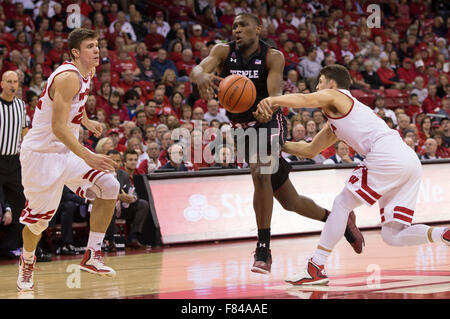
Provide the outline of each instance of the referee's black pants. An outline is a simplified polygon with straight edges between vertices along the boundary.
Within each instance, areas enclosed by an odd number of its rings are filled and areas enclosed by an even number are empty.
[[[2,222],[0,224],[0,230],[6,230],[6,235],[4,239],[0,241],[0,253],[7,251],[14,250],[20,247],[22,243],[21,238],[21,233],[23,225],[19,223],[19,217],[25,205],[25,199],[21,176],[21,166],[19,158],[19,155],[4,156],[0,154],[0,190],[3,190],[4,199],[12,209],[13,219],[10,225],[4,226]]]

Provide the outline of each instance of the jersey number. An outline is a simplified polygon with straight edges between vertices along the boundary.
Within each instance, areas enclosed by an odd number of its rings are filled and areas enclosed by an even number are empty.
[[[78,112],[74,117],[72,120],[72,123],[76,124],[80,124],[82,120],[83,116],[83,114],[84,106],[81,106],[78,111]]]

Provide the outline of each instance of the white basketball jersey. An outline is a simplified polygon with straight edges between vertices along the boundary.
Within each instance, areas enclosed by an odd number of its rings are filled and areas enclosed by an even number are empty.
[[[27,148],[39,152],[54,152],[58,153],[65,152],[69,152],[69,150],[53,133],[52,126],[53,104],[53,100],[49,95],[50,89],[56,76],[64,72],[77,72],[80,82],[80,89],[72,101],[69,118],[67,123],[69,128],[78,140],[79,128],[83,115],[84,106],[88,97],[90,88],[90,74],[87,79],[83,77],[76,66],[72,63],[66,61],[53,72],[48,79],[46,86],[39,99],[33,118],[32,127],[25,137],[21,148]]]
[[[355,151],[364,156],[369,152],[376,141],[380,138],[387,135],[391,135],[401,139],[398,132],[389,128],[387,124],[369,107],[354,98],[348,90],[339,89],[339,91],[352,99],[353,103],[349,112],[345,115],[337,118],[333,118],[325,114],[328,119],[328,124],[338,138],[344,141],[355,150]]]

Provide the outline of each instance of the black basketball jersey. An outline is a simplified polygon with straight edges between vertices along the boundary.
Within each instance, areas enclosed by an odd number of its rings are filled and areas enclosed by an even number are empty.
[[[235,41],[230,42],[228,43],[230,48],[229,53],[225,61],[224,61],[220,75],[223,78],[233,74],[240,74],[245,76],[251,80],[254,84],[256,89],[256,97],[254,105],[248,110],[242,113],[232,113],[227,111],[226,114],[231,121],[235,123],[243,123],[256,121],[252,113],[256,111],[258,103],[263,99],[269,96],[267,88],[267,83],[268,71],[266,65],[266,56],[270,46],[261,40],[259,40],[259,48],[247,58],[243,56],[236,47]]]

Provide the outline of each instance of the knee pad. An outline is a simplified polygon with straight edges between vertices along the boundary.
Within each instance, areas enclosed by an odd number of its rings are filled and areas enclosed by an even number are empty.
[[[87,189],[86,196],[89,200],[90,198],[95,197],[107,200],[113,200],[117,199],[119,192],[120,184],[116,178],[112,174],[108,173],[103,175],[97,179],[93,186]]]
[[[38,236],[39,235],[46,229],[48,228],[49,222],[48,220],[38,220],[37,222],[32,224],[30,223],[25,226],[34,234]]]
[[[360,200],[355,196],[354,197],[353,193],[346,188],[344,188],[336,197],[333,203],[333,207],[338,206],[344,210],[349,212],[360,206],[362,204]]]

